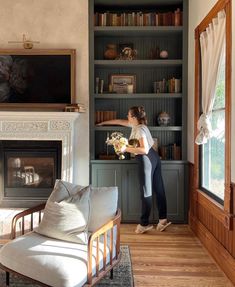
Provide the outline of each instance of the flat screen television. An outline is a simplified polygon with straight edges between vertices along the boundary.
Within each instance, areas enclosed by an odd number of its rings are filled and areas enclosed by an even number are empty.
[[[38,109],[43,108],[51,108],[62,109],[68,104],[73,104],[75,101],[75,50],[71,49],[41,50],[26,50],[20,49],[18,50],[0,50],[0,110],[15,108],[21,109],[30,107]]]

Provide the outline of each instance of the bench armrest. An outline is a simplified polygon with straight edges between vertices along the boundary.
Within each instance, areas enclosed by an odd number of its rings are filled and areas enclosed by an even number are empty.
[[[102,226],[96,231],[90,235],[88,243],[88,284],[94,284],[118,263],[120,259],[120,229],[121,213],[120,209],[118,209],[115,217],[107,223]],[[99,247],[100,237],[103,236],[104,240],[103,269],[99,271]],[[96,250],[96,272],[95,277],[92,277],[92,249],[94,248],[94,244],[95,242]],[[110,234],[110,239],[108,249],[109,247],[110,253],[110,260],[109,265],[107,265],[106,260],[106,256],[107,236],[109,232]],[[117,235],[115,248],[116,250],[115,257],[113,260],[113,237],[114,229],[115,225],[117,228]]]
[[[17,223],[20,222],[20,235],[22,235],[34,229],[34,217],[37,213],[38,215],[38,225],[41,221],[42,215],[42,211],[43,211],[45,207],[45,203],[39,205],[25,210],[15,215],[12,220],[11,227],[11,239],[12,239],[16,238],[17,234]],[[25,217],[30,215],[30,229],[28,230],[25,229]]]

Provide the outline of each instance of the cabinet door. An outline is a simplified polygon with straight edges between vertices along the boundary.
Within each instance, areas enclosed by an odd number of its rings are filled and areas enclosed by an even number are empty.
[[[128,165],[128,164],[122,167],[122,203],[123,221],[126,222],[139,222],[141,209],[141,200],[139,188],[138,167],[137,165],[133,164]]]
[[[167,212],[168,220],[177,223],[183,223],[185,220],[185,210],[184,205],[185,207],[184,188],[184,165],[180,164],[166,164],[162,163],[162,174],[165,187],[166,196],[167,202]],[[157,212],[155,196],[154,197],[154,216],[155,220],[158,220],[158,212]]]
[[[117,186],[118,188],[118,205],[120,209],[121,207],[121,194],[122,190],[121,179],[121,166],[117,164],[92,164],[92,178],[91,183],[92,185],[97,187],[112,186]]]

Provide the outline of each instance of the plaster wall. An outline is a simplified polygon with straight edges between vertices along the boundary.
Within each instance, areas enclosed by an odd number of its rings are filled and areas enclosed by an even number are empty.
[[[14,0],[8,1],[4,0],[0,0],[0,48],[22,48],[21,44],[9,44],[8,41],[21,41],[24,33],[30,40],[41,41],[37,46],[35,43],[35,48],[48,49],[67,48],[76,49],[76,96],[77,102],[85,104],[87,111],[85,114],[81,114],[79,118],[77,131],[75,135],[76,147],[74,154],[77,160],[77,164],[74,173],[74,182],[86,186],[89,182],[89,110],[89,72],[88,61],[89,57],[88,26],[88,0],[57,0],[53,1],[47,0]]]

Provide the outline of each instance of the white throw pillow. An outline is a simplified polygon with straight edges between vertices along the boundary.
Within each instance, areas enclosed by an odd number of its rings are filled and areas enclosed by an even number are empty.
[[[54,189],[45,206],[44,215],[40,224],[36,231],[41,234],[50,237],[71,242],[87,244],[88,240],[88,234],[87,232],[90,213],[90,186],[86,187],[81,190],[81,186],[77,186],[61,181],[57,181]]]
[[[50,196],[47,201],[48,202],[59,202],[70,196],[75,194],[84,188],[86,186],[82,186],[74,184],[58,179],[57,179],[54,186],[53,190]]]
[[[116,187],[91,187],[90,199],[91,209],[89,224],[88,228],[89,232],[94,232],[104,224],[113,219],[115,215],[117,210],[118,198],[118,188]]]

